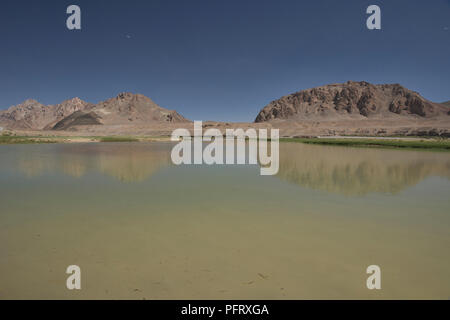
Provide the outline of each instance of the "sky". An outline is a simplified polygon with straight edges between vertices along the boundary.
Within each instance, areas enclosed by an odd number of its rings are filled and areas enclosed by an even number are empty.
[[[413,0],[368,1],[362,0],[269,0],[113,0],[2,0],[0,11],[0,110],[32,98],[44,104],[55,104],[75,96],[94,104],[126,92],[145,94],[162,107],[175,110],[191,120],[242,121],[253,121],[261,108],[284,95],[325,84],[364,80],[373,83],[399,83],[433,101],[440,102],[450,100],[450,0],[417,1]],[[68,30],[66,26],[66,8],[74,3],[81,8],[81,30]],[[366,8],[373,3],[381,8],[381,30],[368,30],[366,26]]]

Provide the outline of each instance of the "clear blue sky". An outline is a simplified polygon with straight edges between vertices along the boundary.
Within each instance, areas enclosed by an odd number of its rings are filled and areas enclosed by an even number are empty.
[[[0,108],[5,108],[31,97],[45,104],[54,104],[75,96],[94,103],[116,96],[119,92],[128,91],[145,94],[162,106],[176,110],[193,120],[253,121],[259,110],[269,102],[284,95],[315,86],[351,80],[363,80],[374,83],[399,83],[434,101],[450,100],[450,0],[414,1],[317,0],[313,1],[289,0],[145,0],[52,0],[2,0],[0,10]],[[69,31],[66,27],[66,7],[71,4],[80,5],[82,12],[82,31]],[[366,28],[366,7],[371,4],[380,5],[382,12],[382,31],[371,31]]]

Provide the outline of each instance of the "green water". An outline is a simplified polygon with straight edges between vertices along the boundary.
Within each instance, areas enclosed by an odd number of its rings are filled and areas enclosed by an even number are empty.
[[[280,170],[277,176],[261,176],[257,165],[175,166],[170,163],[170,143],[93,143],[89,144],[18,145],[0,146],[0,299],[253,299],[333,299],[450,298],[450,153],[320,146],[289,143],[280,143]],[[80,265],[82,289],[70,291],[66,288],[66,268],[70,265]],[[381,267],[381,290],[368,290],[366,268],[374,264]]]

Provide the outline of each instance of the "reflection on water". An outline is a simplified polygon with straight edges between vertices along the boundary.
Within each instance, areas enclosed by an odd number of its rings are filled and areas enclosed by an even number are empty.
[[[450,157],[448,153],[415,151],[402,152],[398,150],[367,148],[345,148],[333,146],[321,146],[296,143],[280,143],[280,168],[277,176],[286,181],[308,188],[346,195],[364,195],[370,193],[397,193],[418,183],[428,177],[435,176],[450,178]],[[146,143],[106,143],[104,144],[79,144],[58,146],[50,157],[47,151],[37,151],[19,156],[16,163],[18,170],[30,177],[36,176],[55,170],[79,179],[90,172],[100,172],[124,182],[143,181],[162,168],[172,165],[169,148],[170,144]]]
[[[450,297],[450,204],[449,153],[315,146],[292,143],[280,144],[280,170],[278,176],[261,176],[258,165],[202,166],[173,166],[170,161],[171,143],[112,143],[98,144],[0,146],[0,299],[52,299],[260,299],[433,298],[446,299]],[[65,289],[67,265],[78,264],[82,271],[82,290],[76,292]],[[365,269],[372,264],[380,265],[382,273],[382,291],[367,290]]]
[[[448,153],[413,151],[402,152],[398,150],[367,148],[345,148],[333,146],[321,146],[296,143],[281,143],[280,148],[280,164],[279,177],[290,182],[309,188],[349,195],[362,195],[373,192],[392,193],[397,193],[418,183],[429,176],[438,176],[450,178],[450,158]]]
[[[117,143],[105,143],[103,144],[78,144],[57,146],[54,155],[53,152],[49,158],[47,151],[39,151],[19,157],[17,164],[19,170],[31,177],[41,175],[47,172],[57,170],[73,177],[79,178],[85,175],[89,172],[100,172],[118,179],[125,182],[142,181],[148,178],[154,173],[160,169],[171,164],[170,155],[165,147],[160,144],[136,143],[125,144]]]

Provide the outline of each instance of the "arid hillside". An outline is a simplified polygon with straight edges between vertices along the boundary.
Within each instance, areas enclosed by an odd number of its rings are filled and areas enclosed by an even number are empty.
[[[152,124],[185,122],[189,121],[175,111],[170,110],[160,107],[149,98],[139,94],[126,93],[122,93],[115,97],[94,105],[83,101],[78,98],[71,99],[56,105],[44,105],[34,100],[27,100],[23,103],[0,112],[0,126],[14,130],[75,130],[86,128],[86,126],[112,126],[147,125]]]
[[[285,96],[270,103],[260,111],[254,123],[203,121],[204,128],[218,128],[224,132],[228,128],[268,128],[279,129],[281,137],[326,136],[350,135],[355,136],[425,136],[450,137],[450,102],[436,103],[423,98],[419,93],[412,91],[398,84],[371,84],[367,82],[348,82],[341,84],[332,84],[305,90]],[[145,95],[129,93],[122,93],[115,97],[96,104],[89,103],[76,98],[65,101],[59,104],[46,106],[34,100],[28,100],[23,103],[0,112],[0,127],[18,132],[22,134],[95,136],[122,135],[166,136],[171,134],[174,129],[181,127],[192,130],[192,122],[175,111],[162,108]]]
[[[35,100],[31,99],[25,101],[21,104],[13,106],[6,110],[0,112],[0,126],[11,129],[34,130],[51,129],[54,124],[77,111],[85,111],[91,109],[93,105],[81,100],[78,98],[74,98],[55,105],[44,105]]]
[[[327,136],[340,135],[365,135],[435,136],[450,137],[450,110],[447,103],[434,103],[424,98],[418,93],[410,90],[398,84],[371,84],[367,82],[355,82],[349,81],[342,84],[332,84],[297,92],[283,97],[270,103],[261,110],[255,119],[255,123],[264,123],[280,130],[281,134],[285,136],[310,136],[323,135]]]
[[[272,102],[261,110],[257,116],[255,122],[263,122],[277,119],[288,120],[352,120],[375,119],[393,119],[406,118],[415,120],[450,116],[449,109],[444,105],[426,100],[419,93],[409,90],[398,84],[388,84],[374,85],[367,82],[355,82],[349,81],[343,84],[333,84],[300,91],[283,97]]]

